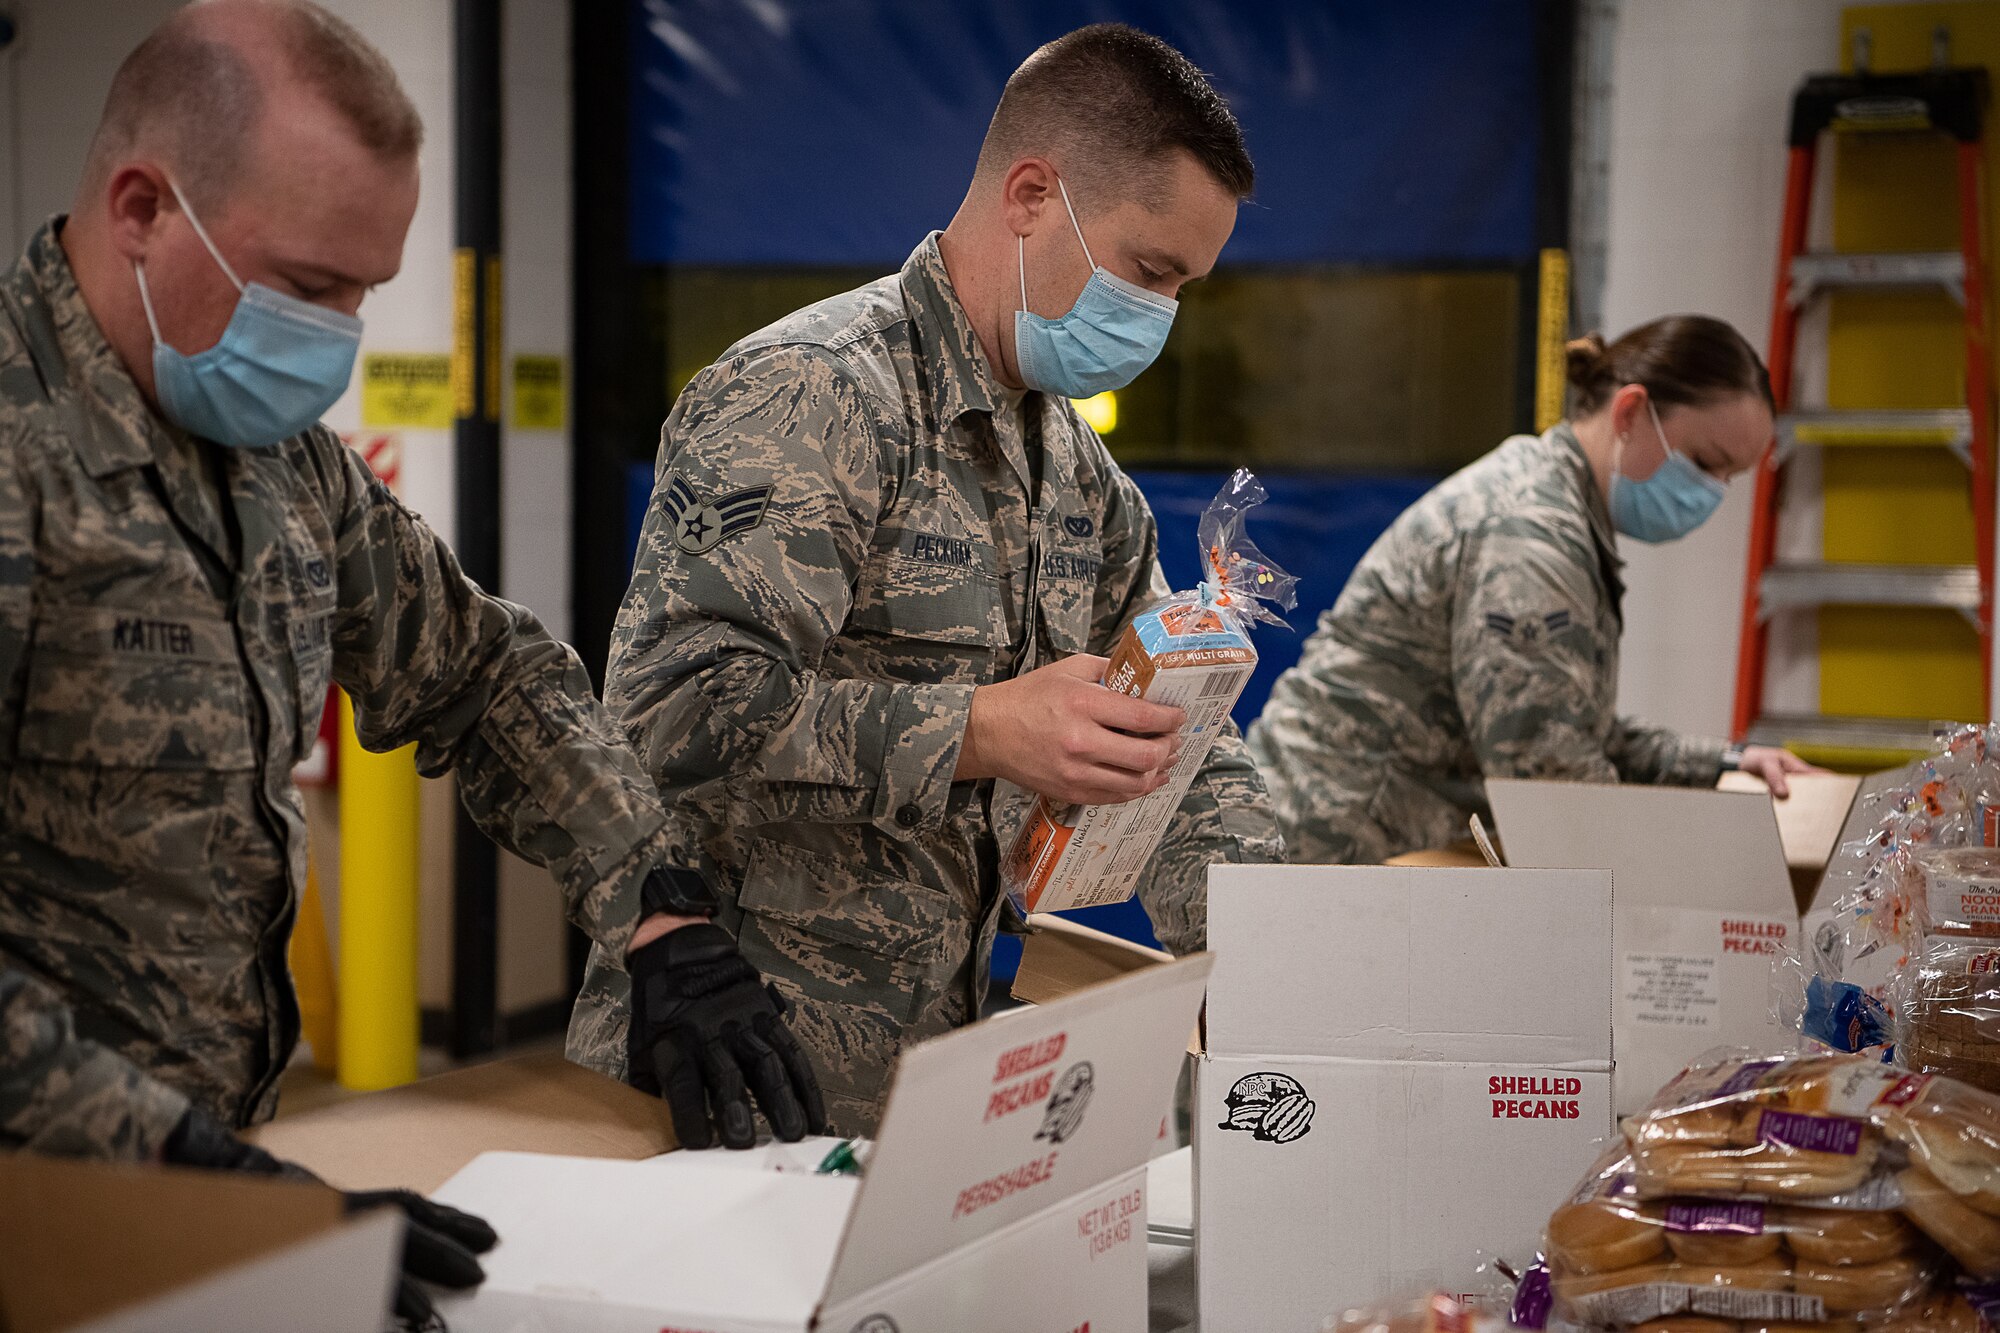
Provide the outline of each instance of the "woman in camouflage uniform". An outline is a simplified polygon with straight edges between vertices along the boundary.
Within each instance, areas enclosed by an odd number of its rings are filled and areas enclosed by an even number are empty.
[[[1567,348],[1573,415],[1540,436],[1516,436],[1440,485],[1400,517],[1369,551],[1250,731],[1248,743],[1267,780],[1293,860],[1363,864],[1463,838],[1470,815],[1484,809],[1486,776],[1711,786],[1727,766],[1756,772],[1782,794],[1786,775],[1808,767],[1786,751],[1686,736],[1621,718],[1615,708],[1623,587],[1616,534],[1654,543],[1683,537],[1714,511],[1730,478],[1755,466],[1774,434],[1770,382],[1757,353],[1731,325],[1703,316],[1673,316],[1638,327],[1609,346],[1595,334]]]

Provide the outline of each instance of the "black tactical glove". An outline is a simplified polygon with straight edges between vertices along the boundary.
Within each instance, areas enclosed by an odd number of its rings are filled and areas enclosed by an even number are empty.
[[[820,1089],[807,1057],[784,1024],[785,1002],[738,950],[735,940],[720,926],[703,923],[682,926],[630,953],[627,962],[633,993],[629,1054],[631,1083],[668,1101],[679,1144],[690,1149],[707,1148],[714,1140],[710,1114],[725,1146],[742,1150],[754,1146],[756,1135],[750,1099],[752,1093],[777,1137],[788,1142],[825,1132],[826,1120]]]
[[[446,1326],[419,1281],[459,1290],[477,1286],[486,1276],[475,1255],[492,1249],[498,1238],[486,1221],[406,1190],[342,1191],[349,1214],[386,1206],[400,1209],[407,1221],[395,1310],[396,1317],[412,1328],[441,1330]],[[163,1160],[170,1164],[322,1183],[313,1173],[240,1139],[205,1111],[191,1107],[164,1145]]]

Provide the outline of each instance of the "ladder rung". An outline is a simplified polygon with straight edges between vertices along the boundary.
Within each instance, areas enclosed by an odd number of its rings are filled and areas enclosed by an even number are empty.
[[[1874,565],[1839,563],[1783,563],[1768,568],[1760,581],[1760,596],[1765,610],[1832,605],[1861,605],[1935,607],[1971,613],[1979,611],[1981,598],[1978,571],[1975,566]]]
[[[1819,289],[1860,288],[1891,289],[1938,286],[1962,300],[1964,261],[1959,251],[1868,254],[1824,252],[1798,254],[1792,261],[1793,304],[1803,304]]]
[[[1796,749],[1830,749],[1878,751],[1892,753],[1927,753],[1932,747],[1933,727],[1920,720],[1800,714],[1766,714],[1754,723],[1745,738],[1752,744],[1785,746]]]
[[[1784,414],[1778,418],[1777,433],[1781,446],[1843,447],[1847,446],[1970,447],[1973,417],[1965,407],[1931,410],[1890,410],[1810,411]]]

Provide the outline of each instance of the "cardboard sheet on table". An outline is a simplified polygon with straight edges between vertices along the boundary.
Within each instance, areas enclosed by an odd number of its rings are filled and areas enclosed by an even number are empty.
[[[170,1168],[121,1165],[0,1153],[0,1327],[12,1333],[51,1333],[56,1330],[126,1333],[269,1326],[275,1321],[314,1333],[375,1333],[381,1327],[403,1223],[387,1211],[349,1221],[337,1193],[312,1184]]]
[[[401,1187],[430,1192],[484,1151],[512,1151],[637,1160],[675,1149],[668,1108],[662,1101],[548,1052],[479,1065],[276,1120],[245,1135],[274,1154],[307,1167],[331,1183],[344,1188]]]

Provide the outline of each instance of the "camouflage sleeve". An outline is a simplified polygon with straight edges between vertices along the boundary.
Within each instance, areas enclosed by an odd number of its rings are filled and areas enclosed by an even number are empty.
[[[1615,723],[1610,736],[1609,756],[1624,782],[1645,784],[1712,787],[1720,777],[1727,743],[1721,739],[1688,735],[1622,718]]]
[[[573,649],[552,639],[528,610],[487,594],[465,576],[449,548],[370,474],[358,458],[328,435],[321,455],[339,504],[337,538],[339,604],[333,632],[334,678],[354,700],[358,738],[369,750],[384,751],[415,741],[419,770],[429,777],[455,770],[464,805],[482,831],[509,850],[550,870],[566,892],[571,921],[620,957],[637,920],[639,887],[646,871],[666,855],[665,816],[656,794],[592,693],[591,683]]]
[[[0,964],[0,1148],[28,1150],[46,1154],[129,1160],[153,1160],[189,1106],[186,1096],[151,1078],[117,1052],[77,1036],[69,1009],[54,992],[20,972]]]
[[[670,806],[695,787],[742,822],[874,823],[896,837],[939,824],[945,813],[973,688],[970,683],[911,683],[821,673],[822,657],[864,595],[877,598],[868,608],[893,623],[897,609],[856,585],[880,513],[879,423],[847,368],[821,349],[790,345],[712,367],[686,389],[663,428],[655,483],[630,587],[614,630],[606,698]]]
[[[1215,743],[1168,828],[1137,890],[1164,947],[1179,955],[1205,948],[1207,868],[1213,863],[1282,862],[1284,846],[1265,786],[1235,726],[1231,722]],[[1105,563],[1099,587],[1099,613],[1092,651],[1106,653],[1129,620],[1170,594],[1169,586],[1157,558],[1157,523],[1135,483],[1115,468],[1108,491],[1104,530]]]
[[[1613,783],[1619,778],[1607,752],[1607,739],[1614,721],[1601,677],[1614,646],[1599,641],[1597,594],[1590,570],[1545,529],[1525,520],[1504,518],[1467,537],[1459,555],[1452,609],[1451,652],[1454,692],[1484,775]]]

